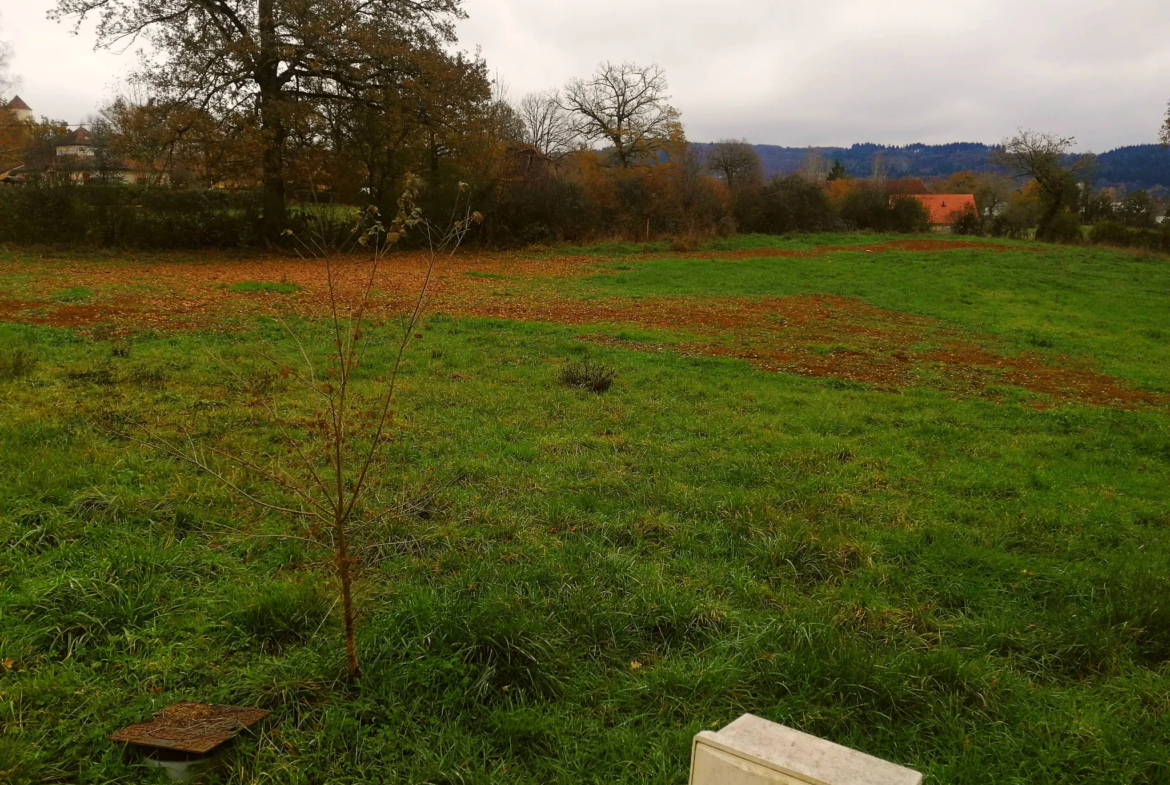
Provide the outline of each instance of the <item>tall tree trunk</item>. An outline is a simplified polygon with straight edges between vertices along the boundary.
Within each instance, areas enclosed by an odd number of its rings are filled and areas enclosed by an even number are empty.
[[[285,189],[283,151],[285,136],[282,120],[278,116],[280,110],[279,106],[265,105],[269,102],[262,96],[261,101],[261,112],[264,141],[265,146],[262,158],[263,191],[262,208],[266,233],[270,239],[276,238],[284,228],[286,220]]]
[[[259,49],[256,78],[260,95],[260,116],[264,148],[262,159],[263,194],[262,205],[265,232],[269,239],[275,239],[283,229],[286,222],[284,168],[283,152],[287,135],[283,113],[283,97],[279,77],[279,49],[273,0],[258,0]]]

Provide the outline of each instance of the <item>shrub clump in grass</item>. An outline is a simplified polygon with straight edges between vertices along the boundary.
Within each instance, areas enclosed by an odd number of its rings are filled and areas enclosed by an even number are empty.
[[[34,371],[39,359],[36,355],[24,347],[17,347],[13,350],[0,351],[0,381],[14,380],[28,376]]]
[[[234,293],[267,293],[290,294],[298,291],[300,287],[296,284],[287,282],[275,282],[245,281],[234,284],[230,287],[230,291]]]
[[[616,370],[600,363],[595,363],[587,358],[581,361],[567,362],[561,367],[558,378],[561,384],[586,390],[597,393],[606,392],[612,385],[616,377]]]

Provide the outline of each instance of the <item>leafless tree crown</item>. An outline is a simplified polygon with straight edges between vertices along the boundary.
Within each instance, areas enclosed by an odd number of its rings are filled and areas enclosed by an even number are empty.
[[[562,106],[572,114],[574,131],[589,142],[604,141],[612,147],[614,159],[621,167],[629,167],[664,149],[668,140],[681,130],[678,111],[669,105],[668,87],[663,70],[658,65],[640,66],[627,62],[616,64],[607,62],[600,65],[590,79],[573,79],[566,87]]]
[[[830,168],[828,160],[817,150],[813,148],[809,148],[804,161],[800,169],[799,173],[802,178],[810,182],[824,182],[827,178],[829,174]]]
[[[524,142],[532,146],[540,155],[551,160],[558,160],[575,148],[578,139],[569,114],[562,105],[561,95],[554,91],[527,94],[519,103],[518,112],[524,126]]]
[[[1092,155],[1082,155],[1074,158],[1065,166],[1066,157],[1077,142],[1074,137],[1061,137],[1051,134],[1022,129],[1015,136],[1003,141],[1001,148],[993,153],[993,159],[1016,176],[1033,178],[1044,188],[1052,185],[1052,181],[1058,177],[1062,180],[1070,175],[1075,176],[1091,168],[1096,161]]]

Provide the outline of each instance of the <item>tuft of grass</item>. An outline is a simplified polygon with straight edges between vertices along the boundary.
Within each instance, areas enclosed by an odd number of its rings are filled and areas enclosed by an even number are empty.
[[[71,368],[65,371],[65,376],[68,380],[84,384],[89,384],[103,386],[111,386],[117,383],[117,379],[108,359],[101,363]]]
[[[34,352],[24,347],[18,346],[13,348],[0,350],[0,381],[9,381],[23,378],[32,374],[38,363],[38,357]]]
[[[1170,662],[1170,554],[1156,553],[1139,553],[1118,567],[1108,580],[1108,603],[1106,619],[1108,625],[1123,635],[1132,639],[1140,656],[1153,664]]]
[[[296,284],[289,282],[251,281],[245,281],[230,285],[229,290],[234,293],[267,293],[288,294],[297,292],[301,288]]]
[[[558,379],[562,385],[582,389],[596,393],[603,393],[609,390],[616,378],[616,370],[610,367],[587,358],[579,361],[570,361],[563,364],[558,372]]]
[[[226,615],[229,622],[244,634],[247,641],[270,653],[278,652],[289,646],[307,641],[324,625],[331,609],[331,603],[324,591],[314,583],[303,580],[269,582],[259,587],[248,587],[237,592]]]

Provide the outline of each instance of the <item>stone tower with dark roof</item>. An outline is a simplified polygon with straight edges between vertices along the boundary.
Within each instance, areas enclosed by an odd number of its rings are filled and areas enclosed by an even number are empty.
[[[17,120],[21,122],[34,120],[34,115],[32,109],[18,96],[14,96],[12,100],[7,103],[4,108],[6,110],[14,113]]]

